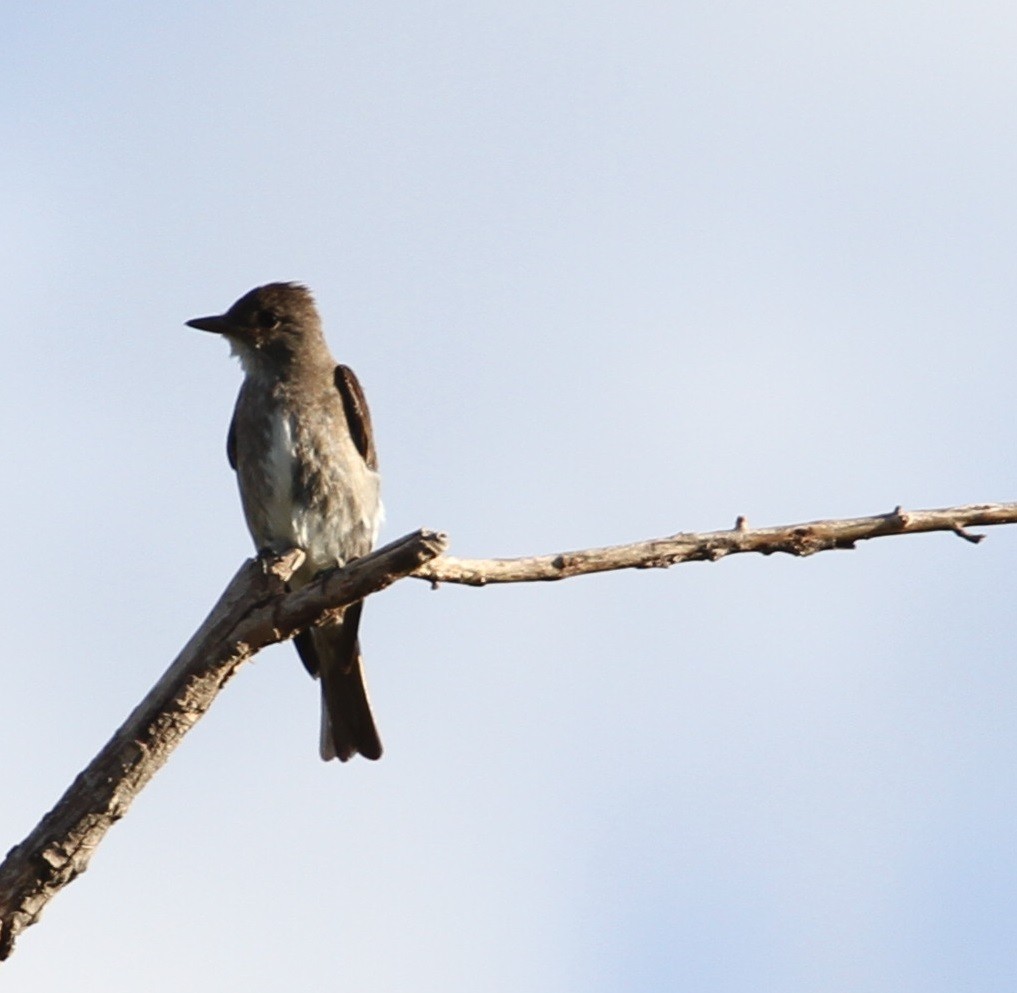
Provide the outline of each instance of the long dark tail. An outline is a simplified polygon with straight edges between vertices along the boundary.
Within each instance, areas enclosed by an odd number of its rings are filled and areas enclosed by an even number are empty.
[[[363,602],[348,606],[340,622],[303,632],[294,639],[299,654],[306,668],[321,679],[322,699],[322,720],[320,749],[321,759],[328,760],[337,757],[344,762],[358,753],[369,759],[379,759],[382,753],[382,747],[368,698],[358,638],[358,631]]]

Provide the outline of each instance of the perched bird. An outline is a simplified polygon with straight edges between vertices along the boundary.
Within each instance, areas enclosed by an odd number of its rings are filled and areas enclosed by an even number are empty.
[[[236,472],[246,522],[257,549],[278,552],[298,546],[307,558],[291,581],[291,588],[303,587],[320,571],[345,564],[369,552],[375,543],[383,514],[371,421],[364,394],[352,370],[334,360],[325,341],[313,297],[307,287],[294,283],[273,283],[252,289],[221,315],[187,320],[187,326],[224,335],[245,372],[227,437],[228,460]],[[368,700],[358,639],[362,601],[346,607],[340,620],[303,632],[294,639],[301,660],[310,673],[320,679],[322,692],[321,758],[347,760],[358,753],[369,759],[378,759],[383,751]]]

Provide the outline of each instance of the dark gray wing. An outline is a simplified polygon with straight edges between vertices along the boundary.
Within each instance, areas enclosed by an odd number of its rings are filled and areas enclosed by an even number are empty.
[[[354,443],[370,469],[376,470],[378,465],[369,410],[364,393],[356,376],[350,368],[341,364],[336,367],[334,377],[336,387],[341,397],[347,421]]]
[[[230,466],[235,472],[237,469],[237,449],[236,426],[236,414],[234,413],[229,426],[226,445],[227,455]]]

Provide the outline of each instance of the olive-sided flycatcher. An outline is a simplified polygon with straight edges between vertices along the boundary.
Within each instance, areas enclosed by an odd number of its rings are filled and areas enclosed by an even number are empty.
[[[186,321],[189,326],[225,336],[245,372],[227,437],[227,455],[237,477],[246,522],[257,549],[280,552],[296,546],[306,553],[306,560],[291,581],[292,589],[306,585],[316,574],[366,554],[374,545],[382,518],[376,455],[368,407],[361,386],[351,369],[335,362],[325,341],[313,297],[306,287],[293,283],[272,283],[254,289],[235,302],[225,314]],[[358,640],[362,601],[348,606],[339,621],[303,632],[294,639],[301,660],[312,675],[320,678],[322,692],[321,757],[346,760],[358,753],[372,760],[380,757],[382,749],[367,695]]]

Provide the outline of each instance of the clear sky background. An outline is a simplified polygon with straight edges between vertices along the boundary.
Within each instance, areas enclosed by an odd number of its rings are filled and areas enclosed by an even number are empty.
[[[1017,498],[1013,468],[1017,227],[1017,13],[1006,3],[512,2],[19,3],[6,11],[0,85],[4,306],[0,401],[4,433],[0,849],[20,841],[164,670],[251,550],[223,443],[240,373],[221,340],[182,327],[262,282],[297,278],[315,290],[333,350],[365,383],[378,435],[390,540],[421,525],[448,531],[459,556],[525,555],[728,526],[742,513],[755,525]],[[1,971],[5,989],[31,992],[330,989],[507,993],[1009,991],[1017,987],[1017,675],[1014,664],[1017,529],[996,529],[979,548],[948,535],[904,537],[804,560],[752,557],[534,586],[472,590],[405,582],[369,601],[362,633],[385,759],[325,765],[316,756],[318,693],[287,644],[244,669],[101,846],[87,874],[56,898]]]

